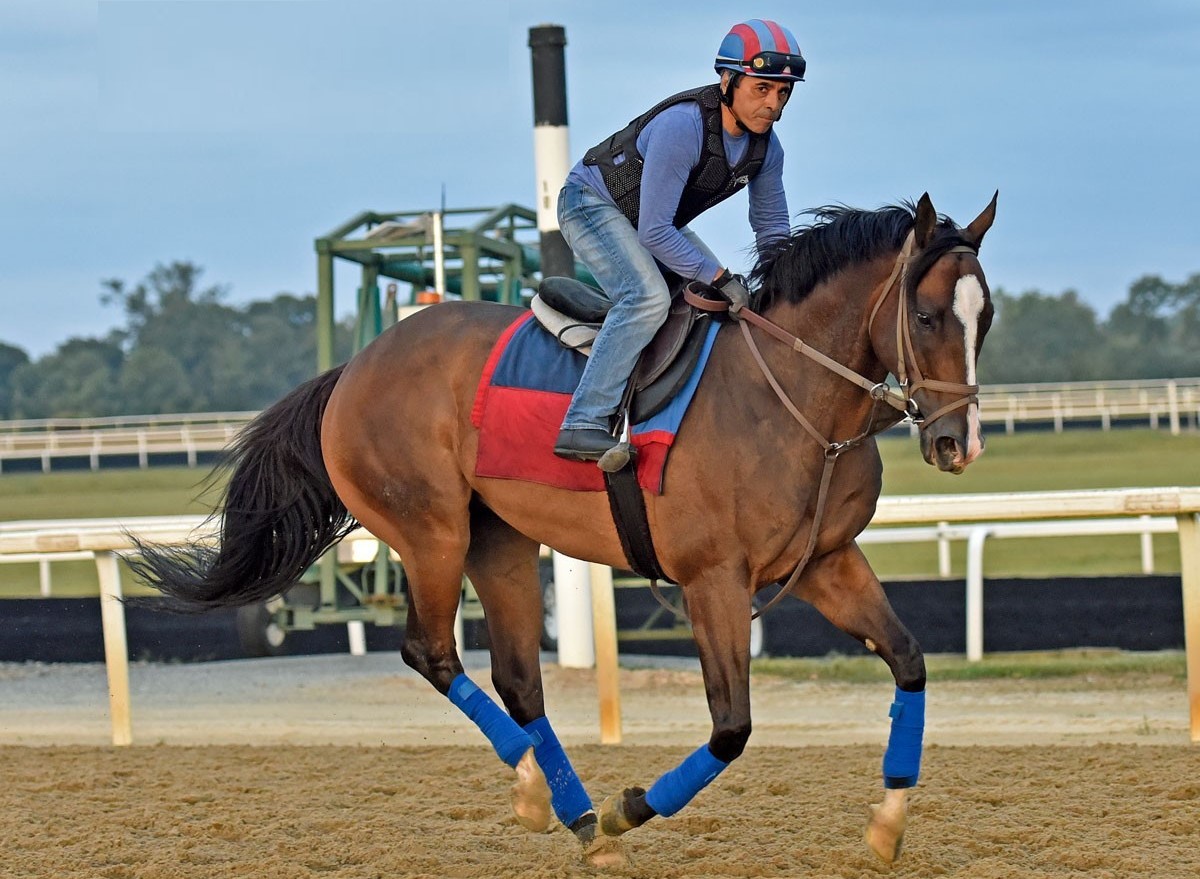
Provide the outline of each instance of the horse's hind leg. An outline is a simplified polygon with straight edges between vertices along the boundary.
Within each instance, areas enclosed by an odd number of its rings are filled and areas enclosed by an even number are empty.
[[[803,575],[797,594],[815,607],[838,628],[856,638],[887,663],[896,683],[895,697],[890,710],[891,730],[883,761],[884,797],[882,805],[873,808],[865,841],[880,858],[890,864],[898,857],[906,824],[907,790],[918,783],[923,744],[926,672],[921,647],[896,616],[880,584],[858,546],[852,543],[817,560]]]
[[[513,788],[513,808],[519,823],[528,829],[540,832],[549,827],[550,797],[545,778],[536,761],[532,737],[466,675],[457,654],[453,633],[454,621],[461,597],[462,569],[461,561],[452,581],[440,579],[438,589],[429,589],[430,565],[406,564],[409,587],[408,625],[402,654],[406,662],[425,677],[473,722],[487,738],[502,761],[517,771],[517,781]],[[438,573],[439,578],[449,577],[450,572],[446,570]]]
[[[489,740],[499,757],[518,772],[518,785],[528,792],[520,801],[550,800],[545,780],[537,764],[531,737],[465,674],[454,643],[454,624],[461,598],[462,581],[471,534],[468,513],[470,494],[467,486],[436,486],[413,479],[405,489],[421,499],[421,514],[400,515],[390,509],[385,498],[369,499],[350,484],[339,485],[339,492],[360,523],[401,554],[408,584],[408,615],[402,658],[474,722]],[[544,830],[549,822],[549,808],[518,808],[517,819],[532,830]]]
[[[536,760],[548,780],[554,813],[588,848],[594,841],[597,820],[589,797],[565,753],[545,713],[539,653],[542,622],[542,599],[538,573],[538,544],[516,531],[477,500],[472,506],[470,549],[467,556],[467,572],[483,604],[490,638],[493,682],[511,716],[533,740]],[[525,797],[525,803],[514,802],[514,810],[536,806],[537,790],[518,791],[520,781],[513,794]]]

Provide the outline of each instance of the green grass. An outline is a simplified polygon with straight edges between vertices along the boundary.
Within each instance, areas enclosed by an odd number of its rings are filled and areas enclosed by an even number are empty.
[[[975,663],[956,655],[933,655],[925,657],[929,679],[940,681],[965,681],[995,679],[1030,680],[1085,678],[1101,676],[1107,679],[1122,678],[1131,685],[1141,680],[1164,677],[1181,682],[1186,681],[1186,660],[1183,651],[1129,652],[1107,649],[1086,649],[988,654]],[[892,678],[885,664],[876,656],[831,656],[820,658],[763,659],[752,661],[752,674],[802,681],[856,683],[890,682]]]
[[[959,476],[939,472],[922,460],[916,438],[889,436],[879,442],[884,464],[883,493],[893,495],[979,493],[1186,485],[1200,485],[1200,432],[1192,431],[1174,437],[1166,430],[1122,429],[1105,432],[1077,430],[1061,433],[1020,433],[1009,436],[1001,432],[988,435],[985,453]]]
[[[66,471],[47,474],[0,474],[0,521],[48,519],[101,518],[193,514],[207,514],[211,509],[198,495],[209,472],[203,468],[165,467],[145,469],[114,469],[91,472]],[[96,566],[90,561],[54,562],[51,567],[53,594],[60,597],[92,596],[98,592]],[[37,564],[0,564],[0,597],[33,597],[40,594],[39,573]],[[132,577],[126,574],[122,580],[131,593]]]
[[[938,472],[922,460],[916,438],[892,436],[879,441],[884,464],[883,493],[893,495],[977,493],[1200,485],[1200,431],[1173,436],[1166,430],[1124,429],[1105,432],[1077,430],[1060,433],[994,434],[988,437],[987,452],[959,476]],[[992,540],[987,544],[985,570],[989,576],[1140,574],[1141,570],[1140,538],[1134,534],[1093,538],[1045,538]],[[880,577],[931,576],[937,573],[936,548],[933,544],[868,545],[863,549]],[[1180,570],[1178,542],[1172,535],[1157,535],[1154,541],[1155,571],[1174,574]],[[952,543],[952,575],[962,577],[965,571],[965,544]]]
[[[0,477],[0,521],[38,519],[101,518],[208,513],[209,507],[196,498],[209,471],[182,467],[164,467],[143,470],[129,469],[76,472],[68,471],[46,474],[5,474]]]
[[[1172,437],[1166,430],[1128,429],[1105,432],[1076,430],[1063,433],[992,434],[985,454],[959,477],[939,472],[922,461],[917,441],[904,435],[881,438],[880,445],[885,464],[884,493],[892,495],[976,493],[1200,484],[1200,431]],[[0,475],[0,522],[13,520],[193,514],[208,513],[209,507],[198,494],[207,469],[163,468]],[[1098,538],[1054,538],[990,541],[985,555],[988,576],[1076,575],[1140,573],[1140,547],[1136,535]],[[936,547],[932,544],[870,545],[864,548],[877,572],[884,578],[935,576],[937,571]],[[95,573],[90,563],[56,563],[53,567],[55,594],[95,594]],[[37,594],[36,565],[0,565],[0,594]],[[1155,538],[1156,571],[1179,571],[1178,542],[1168,534]],[[952,546],[952,575],[961,577],[965,569],[965,547],[958,542]]]

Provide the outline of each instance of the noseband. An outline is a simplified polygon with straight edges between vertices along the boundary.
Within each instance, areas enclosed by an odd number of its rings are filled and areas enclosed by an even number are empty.
[[[898,365],[895,373],[899,382],[906,416],[918,425],[927,425],[955,409],[978,402],[979,385],[925,379],[920,372],[912,342],[908,318],[906,287],[908,267],[911,262],[915,239],[914,233],[910,231],[888,278],[874,297],[868,324],[868,338],[877,313],[893,289],[899,290],[896,327],[896,345]],[[959,399],[940,408],[930,415],[924,417],[912,395],[923,387],[935,392],[961,394]],[[978,254],[974,248],[964,245],[949,248],[945,254],[961,253]]]

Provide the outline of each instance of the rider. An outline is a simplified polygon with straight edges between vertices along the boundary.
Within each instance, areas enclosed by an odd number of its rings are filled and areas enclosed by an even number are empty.
[[[780,117],[795,82],[803,81],[806,63],[791,32],[773,21],[754,19],[735,25],[723,39],[714,62],[719,82],[670,96],[591,149],[569,173],[557,203],[561,231],[577,257],[587,266],[613,304],[596,338],[580,383],[567,410],[554,450],[559,457],[592,462],[618,443],[609,427],[639,354],[666,320],[671,298],[662,267],[682,277],[712,283],[729,301],[734,312],[749,301],[744,281],[731,273],[685,224],[749,184],[749,220],[758,245],[789,232],[789,216],[782,180],[784,150],[771,127]]]

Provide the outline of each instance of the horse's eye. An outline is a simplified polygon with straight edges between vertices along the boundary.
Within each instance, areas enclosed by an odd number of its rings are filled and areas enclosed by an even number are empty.
[[[927,313],[917,311],[915,314],[917,322],[922,328],[929,329],[933,327],[933,318]]]

